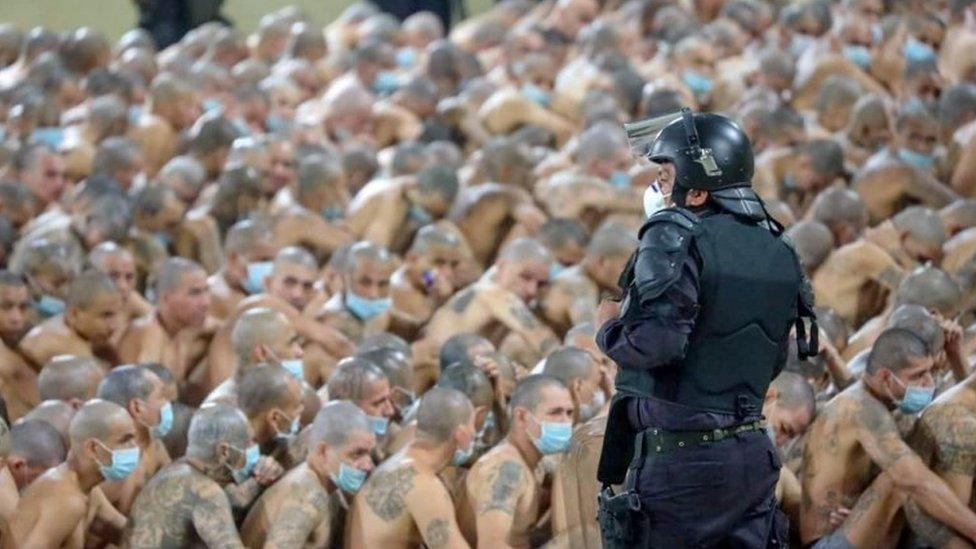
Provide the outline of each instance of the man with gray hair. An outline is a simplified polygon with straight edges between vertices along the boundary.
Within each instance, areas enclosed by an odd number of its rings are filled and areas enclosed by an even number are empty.
[[[194,205],[206,180],[206,173],[201,164],[191,157],[187,156],[177,156],[168,161],[159,172],[157,178],[160,183],[173,189],[179,199],[188,207]]]
[[[584,423],[596,415],[602,408],[606,401],[606,396],[601,388],[601,370],[592,356],[586,350],[576,347],[568,346],[555,350],[546,358],[542,373],[559,379],[569,391],[575,406],[575,418],[577,423]]]
[[[67,453],[67,444],[56,429],[45,421],[37,420],[29,420],[16,423],[9,431],[9,451],[5,457],[6,464],[16,484],[18,490],[22,492],[37,478],[50,469],[65,461]]]
[[[307,434],[307,455],[304,462],[293,469],[264,493],[251,510],[241,529],[243,539],[248,547],[299,547],[304,546],[327,547],[345,523],[344,507],[338,502],[357,493],[374,466],[371,455],[376,445],[376,439],[367,416],[355,405],[348,401],[333,401],[324,406],[317,414]]]
[[[271,267],[275,252],[272,241],[272,233],[268,224],[261,220],[248,219],[237,222],[228,230],[224,244],[225,260],[220,269],[208,278],[208,282],[212,296],[211,315],[222,321],[232,314],[240,302],[249,294],[259,293],[263,290],[264,279]]]
[[[123,363],[157,362],[166,365],[173,374],[178,384],[184,384],[191,372],[205,355],[210,336],[203,329],[210,301],[206,272],[195,262],[175,256],[165,261],[160,267],[155,279],[156,303],[155,312],[134,322],[124,336],[119,346],[119,357]]]
[[[88,402],[75,414],[70,425],[70,449],[64,462],[33,482],[25,491],[10,522],[9,529],[14,545],[20,547],[63,547],[84,539],[85,520],[89,507],[89,493],[104,480],[122,481],[138,467],[140,453],[135,441],[135,429],[132,419],[124,409],[116,404],[97,399]]]
[[[230,482],[248,483],[259,457],[258,447],[253,441],[247,419],[240,410],[223,404],[208,404],[198,410],[191,421],[185,458],[160,471],[145,486],[134,503],[125,535],[125,543],[132,548],[168,548],[184,547],[197,543],[203,543],[210,547],[244,548],[235,526],[230,503],[224,489]]]
[[[343,291],[334,294],[322,308],[321,317],[324,322],[336,328],[355,343],[361,342],[364,337],[388,330],[393,320],[390,311],[392,306],[391,287],[391,278],[395,265],[393,257],[385,247],[366,241],[355,243],[350,249],[342,271]]]
[[[122,137],[110,137],[101,143],[95,153],[92,163],[92,175],[106,175],[118,182],[125,191],[132,188],[135,178],[143,170],[143,163],[142,154],[137,144],[128,138]]]
[[[248,372],[238,384],[238,406],[248,418],[255,440],[264,456],[269,456],[288,467],[288,445],[298,434],[301,427],[300,419],[303,411],[303,392],[301,383],[280,366],[273,364],[259,364]]]
[[[98,388],[104,377],[104,371],[93,357],[83,357],[68,355],[59,355],[54,357],[45,364],[37,378],[38,390],[41,401],[52,400],[60,400],[68,403],[77,409],[90,399],[95,398]]]
[[[426,392],[417,411],[417,435],[409,445],[377,468],[357,495],[350,508],[345,541],[352,546],[379,547],[402,544],[405,539],[422,541],[429,546],[454,547],[469,547],[456,522],[454,505],[448,491],[437,475],[449,466],[467,462],[473,451],[476,435],[473,409],[467,397],[458,390],[438,387]]]
[[[88,261],[93,268],[109,276],[121,293],[125,309],[124,322],[125,328],[133,320],[152,312],[152,307],[137,290],[136,286],[138,282],[135,259],[131,251],[113,242],[103,242],[89,252]]]
[[[386,436],[394,411],[390,398],[391,390],[389,380],[380,368],[366,359],[353,357],[341,360],[325,385],[330,400],[349,400],[366,413],[376,435],[380,437]]]

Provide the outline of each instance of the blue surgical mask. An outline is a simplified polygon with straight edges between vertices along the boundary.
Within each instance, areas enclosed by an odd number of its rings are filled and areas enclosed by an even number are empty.
[[[920,41],[914,37],[909,37],[906,42],[903,48],[903,54],[908,62],[923,62],[937,59],[937,55],[933,48],[929,45]]]
[[[521,89],[522,94],[528,99],[533,102],[544,108],[548,108],[551,103],[551,94],[534,84],[530,83],[524,83]]]
[[[334,221],[339,220],[344,218],[344,212],[343,208],[337,205],[330,205],[323,208],[320,213],[323,218],[328,221]]]
[[[866,46],[853,44],[848,44],[843,47],[843,53],[846,58],[859,67],[864,70],[868,70],[870,67],[872,59],[871,52]]]
[[[556,454],[566,452],[569,447],[572,434],[572,424],[569,422],[540,422],[536,420],[541,425],[541,433],[539,438],[533,438],[532,441],[536,448],[544,455]]]
[[[430,213],[425,208],[412,203],[408,210],[408,216],[410,220],[422,226],[432,223],[434,220]]]
[[[250,294],[257,294],[264,291],[264,279],[270,275],[273,269],[273,262],[269,261],[264,261],[260,262],[255,262],[247,264],[247,278],[244,283],[244,289]]]
[[[130,124],[135,124],[139,121],[142,116],[143,112],[143,105],[139,104],[129,106],[128,115],[128,119]]]
[[[99,464],[99,469],[103,476],[106,480],[115,482],[123,480],[129,476],[135,471],[139,464],[140,456],[140,448],[137,446],[112,450],[100,442],[99,443],[102,447],[111,452],[111,464],[107,466]]]
[[[909,385],[906,389],[904,397],[899,403],[899,407],[903,412],[913,414],[920,412],[932,402],[935,392],[935,386],[928,387]]]
[[[233,449],[245,455],[245,462],[242,467],[235,469],[231,468],[232,477],[236,484],[240,484],[249,479],[260,457],[260,450],[257,444],[249,446],[246,451],[232,446]]]
[[[395,72],[389,71],[380,71],[377,75],[374,81],[373,86],[374,91],[382,95],[387,95],[399,89],[400,85],[400,78]]]
[[[454,467],[460,466],[468,462],[473,454],[475,446],[473,438],[472,441],[468,446],[468,448],[464,449],[458,448],[452,458],[451,463]]]
[[[420,403],[420,399],[414,398],[411,403],[399,411],[401,419],[404,422],[408,421],[413,418],[418,408]]]
[[[160,420],[158,424],[150,428],[150,432],[153,437],[159,439],[163,438],[171,431],[174,420],[174,415],[171,402],[166,402],[160,410]]]
[[[378,416],[368,416],[369,421],[373,429],[374,433],[378,436],[384,436],[387,432],[389,424],[389,418],[382,417]]]
[[[905,148],[900,148],[898,151],[899,158],[911,165],[923,170],[927,170],[931,168],[935,162],[935,158],[933,155],[921,153]]]
[[[351,291],[347,291],[345,295],[345,301],[347,309],[356,317],[361,320],[367,321],[384,313],[392,306],[392,298],[369,299],[359,296]]]
[[[707,95],[712,91],[714,84],[712,79],[697,72],[690,70],[686,70],[683,74],[683,81],[696,96]]]
[[[290,122],[281,116],[276,114],[270,114],[266,117],[265,124],[266,130],[270,133],[276,133],[284,131],[290,127]]]
[[[357,493],[364,483],[367,477],[367,473],[357,468],[342,462],[341,461],[338,476],[331,476],[331,479],[336,486],[343,491],[352,494]]]
[[[289,426],[287,431],[282,431],[278,430],[277,426],[274,427],[277,432],[277,436],[282,437],[290,437],[296,435],[300,430],[301,426],[299,417],[295,417],[294,419],[289,419]],[[287,419],[289,417],[282,412],[282,413]]]
[[[201,103],[201,107],[205,113],[218,112],[223,110],[223,105],[221,101],[215,98],[204,99]]]
[[[395,58],[398,66],[403,69],[409,69],[413,67],[416,62],[417,57],[417,53],[413,48],[407,47],[403,47],[397,51]]]
[[[41,297],[36,304],[37,311],[45,318],[56,316],[64,313],[66,306],[65,302],[59,298],[45,294],[41,296]]]
[[[554,261],[550,267],[549,272],[549,281],[553,280],[568,268],[558,261]]]
[[[302,359],[291,359],[287,360],[284,360],[280,362],[283,369],[299,381],[304,381],[304,365]]]
[[[631,176],[627,171],[619,170],[615,170],[611,175],[609,179],[609,183],[616,188],[625,189],[631,187]]]
[[[35,129],[31,136],[30,140],[32,141],[44,143],[56,150],[59,148],[63,140],[64,134],[64,129],[60,127],[40,127]]]

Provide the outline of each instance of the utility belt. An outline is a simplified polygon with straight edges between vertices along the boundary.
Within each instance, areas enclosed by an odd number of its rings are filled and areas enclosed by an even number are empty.
[[[647,454],[652,453],[666,453],[698,444],[716,442],[745,433],[765,430],[762,421],[754,421],[737,426],[699,431],[673,431],[657,428],[645,429],[635,436],[634,452],[620,493],[615,493],[610,484],[604,484],[598,496],[598,520],[600,527],[604,549],[628,549],[640,546],[645,539],[649,528],[648,517],[642,511],[642,506],[639,494],[636,489],[636,483]]]

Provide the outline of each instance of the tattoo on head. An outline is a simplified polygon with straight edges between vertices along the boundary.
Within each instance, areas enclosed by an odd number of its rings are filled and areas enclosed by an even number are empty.
[[[515,508],[513,497],[520,483],[522,471],[518,463],[510,460],[502,462],[494,472],[489,474],[490,484],[490,498],[486,501],[482,501],[479,507],[479,513],[486,513],[490,511],[497,510],[510,514],[514,514]]]
[[[384,521],[390,521],[400,516],[404,510],[406,494],[413,488],[413,480],[417,472],[412,468],[405,468],[375,473],[368,484],[365,499],[370,508]]]

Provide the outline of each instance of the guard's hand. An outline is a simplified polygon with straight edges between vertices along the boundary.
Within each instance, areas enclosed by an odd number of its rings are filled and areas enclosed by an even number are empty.
[[[597,314],[597,326],[600,327],[608,321],[619,316],[620,310],[620,302],[607,299],[605,299],[600,302]]]
[[[280,478],[284,472],[283,467],[273,458],[266,456],[262,456],[255,466],[252,476],[263,486],[268,486],[272,484]]]

